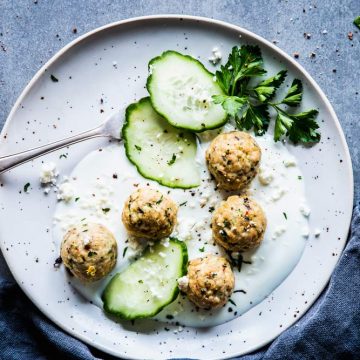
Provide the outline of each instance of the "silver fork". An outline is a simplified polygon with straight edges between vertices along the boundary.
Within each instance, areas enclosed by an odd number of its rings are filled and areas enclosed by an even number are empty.
[[[101,125],[95,128],[78,134],[64,139],[18,153],[0,157],[0,174],[26,162],[30,161],[36,158],[64,147],[93,138],[100,137],[107,137],[115,139],[121,139],[121,130],[124,119],[124,111],[119,111],[111,116]]]

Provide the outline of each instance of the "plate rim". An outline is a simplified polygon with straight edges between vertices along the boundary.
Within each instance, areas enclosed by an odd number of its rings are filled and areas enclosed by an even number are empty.
[[[0,133],[0,147],[4,140],[4,136],[14,115],[22,101],[48,67],[54,63],[69,50],[96,34],[108,29],[124,26],[135,23],[145,21],[174,20],[184,20],[195,21],[208,25],[216,25],[226,29],[237,31],[257,41],[291,63],[304,77],[314,89],[333,118],[335,126],[340,138],[340,144],[344,150],[347,165],[346,169],[348,182],[345,186],[349,189],[350,195],[350,200],[348,206],[350,217],[344,222],[346,223],[345,232],[342,236],[347,239],[349,233],[353,210],[354,200],[354,179],[352,161],[349,149],[342,127],[334,109],[324,92],[306,69],[283,50],[264,38],[240,26],[224,21],[201,16],[177,14],[155,14],[129,18],[109,23],[89,31],[70,42],[59,50],[38,70],[25,87],[20,94],[12,107]],[[0,241],[0,248],[7,265],[12,275],[21,289],[36,307],[51,321],[64,331],[79,340],[89,345],[97,348],[111,355],[119,356],[118,352],[112,350],[98,343],[95,343],[82,334],[72,330],[61,323],[53,316],[51,312],[44,308],[32,297],[31,292],[21,285],[21,281],[14,273],[8,263],[7,254]],[[253,352],[270,343],[279,336],[283,332],[304,316],[321,294],[329,282],[332,275],[335,269],[336,264],[332,271],[326,278],[319,288],[319,292],[317,296],[309,301],[301,317],[293,320],[288,327],[270,339],[261,342],[250,351]],[[247,354],[251,352],[237,352],[232,354],[227,355],[226,358]],[[339,261],[340,257],[347,243],[347,240],[342,243],[341,252],[337,260],[336,265]],[[122,357],[128,359],[137,359],[126,354],[121,354]]]

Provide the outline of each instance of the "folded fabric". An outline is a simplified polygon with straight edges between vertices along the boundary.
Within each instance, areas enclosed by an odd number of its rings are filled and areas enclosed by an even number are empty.
[[[330,283],[321,296],[308,312],[293,326],[284,332],[270,345],[254,353],[238,358],[243,360],[274,359],[360,359],[360,213],[357,206],[354,211],[351,229],[350,239],[331,278]],[[31,303],[11,277],[6,271],[0,271],[0,360],[27,360],[64,359],[76,360],[115,359],[109,356],[85,344],[65,333],[52,323]]]

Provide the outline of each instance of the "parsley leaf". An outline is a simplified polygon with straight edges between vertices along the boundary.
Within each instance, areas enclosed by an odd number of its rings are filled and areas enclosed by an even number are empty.
[[[282,70],[274,76],[267,79],[258,84],[254,89],[255,94],[256,93],[257,97],[260,102],[266,102],[273,98],[276,92],[276,91],[284,81],[287,75],[287,71],[286,70]]]
[[[274,139],[276,141],[280,140],[283,135],[289,136],[290,140],[295,143],[295,144],[299,142],[306,143],[318,142],[320,139],[320,134],[316,131],[319,127],[315,120],[315,119],[319,111],[313,109],[311,110],[296,114],[289,114],[277,107],[275,108],[278,112],[275,124]]]
[[[240,47],[233,47],[226,64],[221,66],[220,70],[216,71],[216,77],[217,81],[227,95],[234,95],[239,93],[241,88],[247,85],[251,77],[261,76],[267,72],[263,67],[263,62],[260,49],[258,46],[245,45]]]
[[[303,88],[300,79],[294,79],[286,95],[280,102],[275,103],[269,102],[275,95],[277,90],[284,82],[287,75],[287,70],[281,70],[275,75],[253,86],[250,81],[253,77],[261,77],[267,72],[263,67],[263,61],[260,49],[256,46],[244,45],[240,47],[233,47],[226,63],[216,73],[216,81],[226,94],[212,96],[213,102],[221,105],[228,115],[234,118],[238,130],[248,130],[253,129],[256,135],[261,136],[267,131],[270,121],[269,108],[273,108],[277,114],[274,127],[274,140],[278,141],[286,135],[294,143],[302,142],[307,143],[320,141],[319,127],[315,119],[318,114],[317,110],[312,109],[298,114],[290,114],[279,105],[286,105],[292,107],[299,106],[302,100]]]
[[[138,149],[139,153],[142,149],[140,146],[135,144],[134,146],[137,151]]]
[[[303,88],[302,83],[299,79],[294,79],[288,92],[285,97],[280,103],[285,104],[289,106],[297,106],[301,103],[302,97]]]
[[[240,109],[244,107],[244,106],[247,102],[247,97],[228,96],[226,95],[216,95],[212,97],[215,104],[221,104],[225,111],[231,116],[236,116]]]
[[[241,130],[249,130],[253,127],[256,135],[263,135],[269,127],[270,117],[266,105],[255,106],[248,102],[248,105],[241,117],[236,117],[235,120],[237,127]]]
[[[292,126],[293,125],[293,121],[287,114],[280,111],[279,110],[275,121],[274,138],[275,141],[279,141],[283,135],[286,135]]]
[[[359,16],[355,18],[353,22],[360,30],[360,16]]]
[[[53,82],[58,82],[59,81],[58,78],[57,78],[52,74],[51,73],[50,77]]]
[[[30,186],[30,183],[29,182],[25,184],[23,190],[24,188],[24,192],[27,193]]]
[[[318,113],[318,111],[314,109],[307,111],[291,116],[294,120],[293,125],[289,131],[289,137],[292,142],[296,143],[300,142],[305,143],[309,143],[318,142],[320,139],[320,133],[316,131],[319,127],[315,119]]]

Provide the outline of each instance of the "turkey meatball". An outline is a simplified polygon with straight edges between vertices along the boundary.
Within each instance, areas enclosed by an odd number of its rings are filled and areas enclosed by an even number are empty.
[[[212,219],[212,228],[213,238],[216,242],[227,250],[235,252],[241,252],[251,250],[259,246],[263,239],[267,223],[265,214],[259,204],[254,200],[245,195],[240,196],[230,196],[227,200],[222,202],[220,206],[215,210]]]
[[[231,132],[218,135],[211,143],[206,152],[206,159],[210,173],[214,176],[218,184],[219,188],[226,190],[233,191],[240,190],[247,186],[253,179],[256,176],[261,158],[261,150],[252,136],[244,132],[236,131]]]
[[[209,254],[204,257],[191,260],[188,265],[188,271],[187,276],[179,279],[178,281],[180,290],[186,293],[189,299],[196,305],[201,308],[209,309],[214,308],[218,308],[226,304],[232,293],[234,288],[235,282],[234,274],[228,261],[223,257],[222,257]]]
[[[64,237],[61,246],[61,257],[64,264],[74,276],[83,282],[93,282],[99,280],[108,274],[115,267],[117,259],[117,243],[112,233],[103,225],[95,223],[88,223],[84,222],[74,227],[70,228]]]
[[[163,194],[158,190],[147,188],[141,188],[132,193],[125,203],[122,214],[122,220],[128,232],[135,237],[154,239],[163,238],[169,236],[172,232],[176,223],[178,207],[176,203],[169,197]]]

